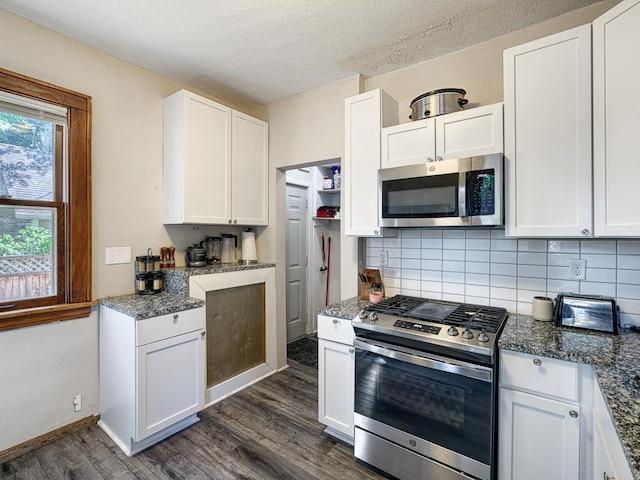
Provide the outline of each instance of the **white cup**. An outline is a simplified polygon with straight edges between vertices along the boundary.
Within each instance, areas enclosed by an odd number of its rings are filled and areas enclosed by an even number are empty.
[[[553,318],[553,300],[549,298],[537,296],[533,298],[532,307],[532,315],[534,319],[541,321],[551,321]]]

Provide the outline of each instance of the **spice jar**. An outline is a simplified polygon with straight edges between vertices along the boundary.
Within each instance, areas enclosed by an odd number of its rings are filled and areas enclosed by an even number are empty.
[[[382,283],[372,283],[369,289],[369,299],[370,303],[374,304],[378,303],[382,301],[384,297],[384,292]]]

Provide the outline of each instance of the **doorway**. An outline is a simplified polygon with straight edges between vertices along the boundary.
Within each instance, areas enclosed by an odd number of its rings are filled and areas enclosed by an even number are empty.
[[[308,195],[308,188],[303,186],[286,184],[286,283],[287,287],[286,296],[287,342],[290,342],[305,335],[307,331],[307,273],[308,257],[307,253]]]

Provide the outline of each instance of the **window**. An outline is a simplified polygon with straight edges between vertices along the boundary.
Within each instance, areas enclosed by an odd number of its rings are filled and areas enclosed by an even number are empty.
[[[90,97],[0,69],[0,330],[47,322],[89,316],[91,304],[91,199],[90,166]]]

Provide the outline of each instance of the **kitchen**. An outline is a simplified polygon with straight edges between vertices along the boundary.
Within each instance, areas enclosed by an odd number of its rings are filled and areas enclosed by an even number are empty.
[[[21,45],[32,45],[31,54],[7,51],[3,55],[3,67],[90,94],[94,101],[93,168],[94,192],[94,273],[93,288],[96,298],[131,292],[132,265],[104,266],[104,252],[108,246],[132,245],[135,252],[145,252],[151,237],[161,244],[188,245],[208,233],[203,227],[195,233],[183,227],[164,227],[161,218],[162,99],[180,89],[181,85],[58,35],[2,10],[2,31]],[[246,108],[247,113],[270,120],[269,218],[274,219],[284,208],[284,174],[279,170],[342,156],[343,119],[342,110],[344,98],[360,93],[360,82],[367,91],[381,86],[404,107],[430,83],[464,86],[476,102],[490,104],[502,101],[502,49],[589,22],[617,2],[604,2],[552,20],[404,70],[362,79],[358,76],[347,78],[266,107]],[[3,332],[0,336],[3,354],[20,367],[2,374],[2,385],[11,385],[11,394],[3,397],[3,418],[7,418],[10,434],[0,448],[5,449],[77,420],[66,408],[69,399],[78,391],[83,391],[85,414],[98,412],[97,319],[93,314],[91,319],[65,322],[31,330]],[[281,246],[285,227],[275,220],[259,234],[258,245],[262,260],[284,265]],[[355,249],[343,248],[341,271],[344,299],[357,295]],[[301,119],[296,113],[310,109],[328,126],[319,132],[311,118]],[[278,366],[285,365],[283,325],[278,323]],[[25,383],[22,379],[39,377],[53,378],[53,385]],[[64,51],[67,70],[60,70],[55,49]],[[280,313],[284,308],[284,299],[278,295],[277,306]],[[278,285],[283,284],[283,270],[277,267]],[[17,350],[17,345],[32,345],[31,349]],[[136,203],[136,211],[130,213],[129,202]],[[62,345],[66,347],[64,356],[57,355]],[[125,111],[129,121],[120,121]]]

